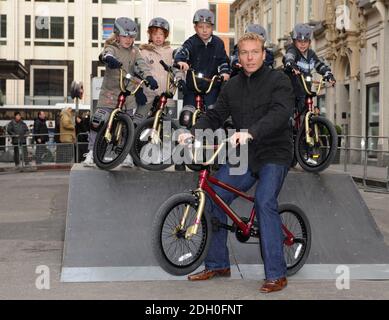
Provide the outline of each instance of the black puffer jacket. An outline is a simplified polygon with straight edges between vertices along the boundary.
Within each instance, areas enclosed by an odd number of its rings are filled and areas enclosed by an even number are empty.
[[[224,42],[218,37],[214,35],[209,43],[205,44],[197,34],[195,34],[185,41],[183,45],[178,50],[174,58],[174,62],[186,62],[198,73],[202,73],[205,77],[210,78],[217,74],[230,73],[230,69],[228,61],[228,57],[225,51]],[[190,72],[187,73],[186,81],[188,88],[194,91],[194,86],[192,76]],[[200,90],[208,87],[210,83],[203,81],[199,81]]]
[[[38,139],[41,139],[41,143],[45,143],[49,141],[48,130],[46,123],[46,120],[43,120],[39,118],[37,118],[34,122],[33,134],[38,136],[33,137],[38,144]]]
[[[192,130],[210,128],[215,130],[221,127],[226,119],[231,115],[234,126],[237,130],[247,129],[254,139],[249,146],[248,165],[252,172],[257,172],[262,164],[270,163],[290,166],[293,156],[292,133],[291,121],[295,99],[292,85],[289,78],[281,71],[272,70],[268,66],[263,66],[249,77],[242,71],[225,85],[219,96],[214,109],[210,110],[200,118]]]
[[[7,133],[12,136],[12,143],[13,145],[17,145],[18,143],[25,144],[26,142],[26,135],[28,135],[29,131],[29,130],[26,124],[23,120],[17,121],[13,120],[8,124],[7,129]]]

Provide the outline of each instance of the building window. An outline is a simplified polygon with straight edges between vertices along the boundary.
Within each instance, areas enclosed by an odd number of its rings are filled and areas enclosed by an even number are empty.
[[[5,103],[6,105],[6,80],[4,79],[0,79],[0,106],[4,105]]]
[[[214,14],[215,18],[215,25],[217,28],[217,5],[215,4],[209,4],[209,10]]]
[[[366,128],[367,130],[366,134],[368,138],[366,147],[370,150],[377,150],[378,146],[379,126],[379,84],[377,83],[367,87],[367,118],[366,116],[367,122]],[[367,154],[371,158],[376,158],[378,153],[371,151]]]
[[[172,23],[172,31],[171,38],[172,44],[180,45],[181,44],[185,41],[185,20],[173,20]]]
[[[137,25],[138,31],[135,41],[140,41],[141,39],[141,19],[139,18],[135,18],[135,22]]]
[[[5,15],[0,15],[0,38],[7,38],[7,16]]]
[[[272,10],[270,7],[266,12],[266,27],[268,39],[267,39],[269,43],[272,43],[272,24],[273,26],[272,17]]]
[[[278,11],[277,18],[278,22],[277,39],[280,39],[284,37],[285,35],[286,29],[286,25],[288,12],[287,9],[288,11],[287,5],[288,7],[288,0],[279,0],[277,3]]]
[[[115,19],[113,18],[103,18],[103,26],[102,24],[103,29],[103,33],[102,38],[103,40],[107,40],[112,34],[114,29],[114,25]]]
[[[372,62],[373,64],[377,64],[378,52],[378,44],[377,42],[372,44]]]
[[[99,27],[98,21],[98,17],[92,17],[92,40],[98,40],[98,25]]]
[[[31,37],[31,17],[30,15],[26,15],[25,18],[25,37],[26,39],[30,39]]]
[[[233,9],[232,10],[232,6],[230,6],[229,15],[229,26],[230,32],[234,32],[235,28],[235,13]]]
[[[73,16],[69,16],[68,19],[68,39],[73,40],[74,40],[74,18]]]
[[[65,68],[33,68],[31,76],[32,85],[31,90],[32,95],[31,99],[32,99],[31,104],[36,105],[54,105],[57,103],[62,103],[66,101],[65,80]]]
[[[35,38],[40,39],[64,39],[64,17],[37,17],[37,20],[35,24]]]

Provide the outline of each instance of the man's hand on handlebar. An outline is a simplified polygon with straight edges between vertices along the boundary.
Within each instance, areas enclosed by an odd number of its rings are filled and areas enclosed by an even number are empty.
[[[229,140],[232,146],[232,147],[236,148],[238,144],[244,145],[248,143],[251,140],[253,140],[253,138],[251,134],[247,132],[236,132]]]

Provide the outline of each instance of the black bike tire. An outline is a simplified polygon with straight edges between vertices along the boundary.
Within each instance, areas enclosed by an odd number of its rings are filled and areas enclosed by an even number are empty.
[[[205,233],[205,241],[195,260],[187,266],[178,266],[170,261],[166,255],[165,255],[162,243],[162,230],[165,220],[174,207],[184,204],[189,204],[193,207],[197,207],[197,203],[198,201],[194,195],[190,193],[181,193],[172,196],[164,202],[158,210],[155,216],[152,227],[152,249],[155,257],[162,269],[170,274],[178,276],[186,275],[197,269],[203,262],[208,252],[211,240],[212,230],[211,219],[206,212],[203,213],[201,222],[206,224],[206,226],[203,230]]]
[[[292,212],[299,221],[302,226],[302,229],[305,229],[307,240],[303,253],[300,257],[297,263],[292,266],[287,268],[287,276],[291,276],[297,273],[304,265],[309,255],[312,241],[312,236],[310,224],[308,219],[306,215],[302,209],[297,206],[293,204],[280,204],[279,207],[279,212],[280,216],[285,212]]]
[[[145,127],[152,128],[155,118],[153,117],[148,119],[147,119],[137,126],[134,137],[134,142],[131,148],[130,152],[134,162],[136,166],[137,166],[150,171],[161,171],[166,169],[173,165],[173,163],[151,164],[147,164],[142,161],[141,161],[139,152],[136,148],[136,144],[139,139],[141,134]],[[172,130],[177,130],[178,128],[176,124],[172,121],[171,120]]]
[[[111,162],[105,162],[101,159],[103,155],[99,154],[97,148],[104,138],[105,131],[108,124],[107,123],[101,128],[97,134],[96,139],[93,150],[94,161],[97,167],[104,170],[110,170],[120,165],[124,161],[126,157],[129,153],[134,140],[134,125],[130,117],[126,114],[122,113],[118,113],[113,121],[122,121],[126,125],[128,132],[129,137],[120,155]]]
[[[299,151],[300,145],[299,141],[302,135],[305,135],[305,123],[300,129],[296,137],[295,142],[295,155],[298,162],[303,169],[308,172],[313,172],[317,173],[322,171],[329,167],[333,161],[336,155],[337,149],[337,143],[338,137],[334,125],[327,119],[321,116],[314,116],[309,120],[312,122],[316,122],[324,124],[328,130],[331,138],[331,144],[328,156],[322,163],[316,166],[312,166],[306,163],[306,162],[301,156],[300,149]]]

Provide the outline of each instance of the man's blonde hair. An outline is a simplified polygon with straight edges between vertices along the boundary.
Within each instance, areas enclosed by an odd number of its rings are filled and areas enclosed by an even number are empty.
[[[250,32],[248,33],[246,33],[242,36],[240,38],[237,45],[239,51],[240,45],[241,47],[242,42],[247,41],[259,41],[262,45],[262,50],[265,50],[265,39],[261,36],[256,33]]]

